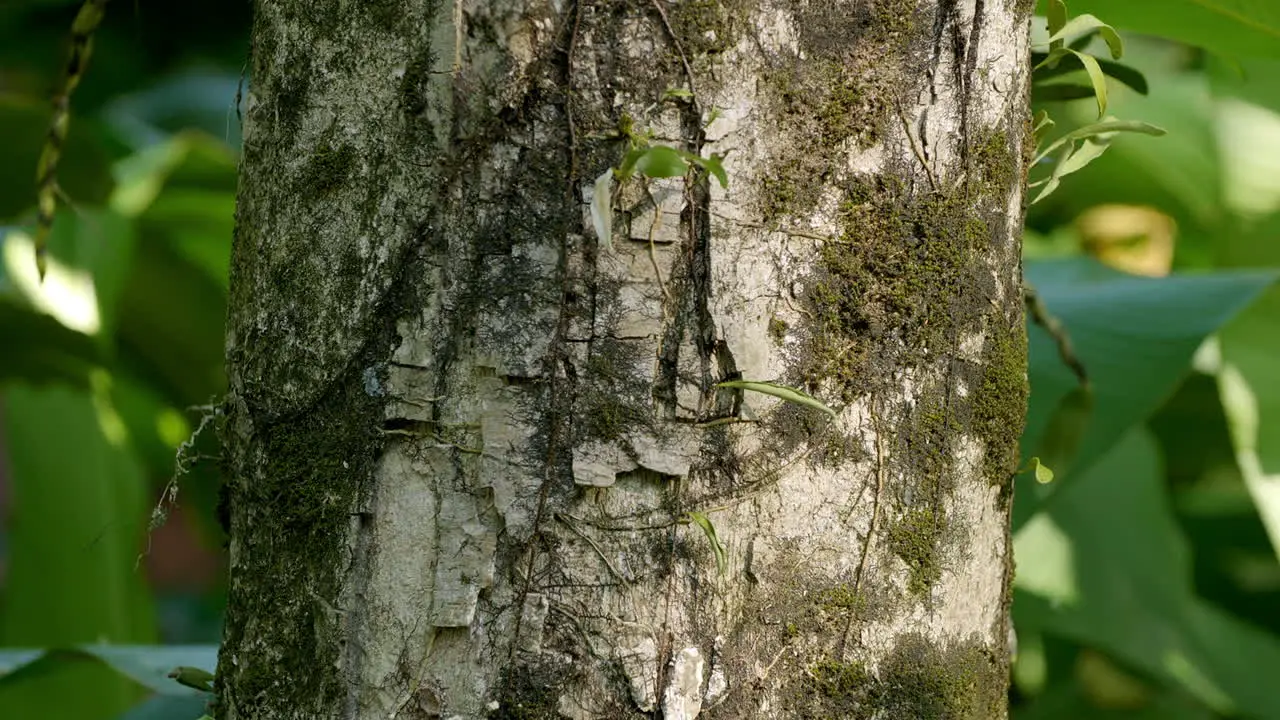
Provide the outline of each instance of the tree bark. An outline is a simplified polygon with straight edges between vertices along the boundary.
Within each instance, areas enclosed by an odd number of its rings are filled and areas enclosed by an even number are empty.
[[[257,1],[227,341],[230,390],[223,433],[228,452],[231,591],[217,679],[221,718],[1004,718],[1011,558],[1007,517],[1026,392],[1019,247],[1027,144],[1030,0],[384,0],[357,2]],[[592,227],[595,180],[644,142],[723,161],[728,187],[695,165],[682,177],[617,181],[608,239]],[[770,381],[811,394],[833,411],[820,409],[720,382]]]

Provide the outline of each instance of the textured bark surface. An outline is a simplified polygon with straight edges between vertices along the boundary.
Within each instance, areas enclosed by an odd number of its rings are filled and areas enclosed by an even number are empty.
[[[231,593],[218,677],[221,718],[996,718],[1005,716],[1010,558],[1006,514],[1026,395],[1019,256],[1027,111],[1029,1],[1010,0],[385,0],[257,1],[228,331]],[[620,186],[608,245],[591,228],[592,181],[621,161],[630,135],[725,161],[728,188],[700,173]],[[717,382],[766,379],[810,392],[836,416]]]

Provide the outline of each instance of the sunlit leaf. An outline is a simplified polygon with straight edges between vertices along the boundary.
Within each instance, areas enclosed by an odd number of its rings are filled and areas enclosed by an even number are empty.
[[[636,171],[647,177],[655,178],[681,177],[688,171],[688,166],[682,157],[680,152],[673,148],[662,145],[649,146],[640,156],[635,163]]]
[[[1101,35],[1108,46],[1113,59],[1120,59],[1123,55],[1123,44],[1121,38],[1112,27],[1091,14],[1082,14],[1071,18],[1059,29],[1053,32],[1049,39],[1050,43],[1084,35],[1095,33]]]

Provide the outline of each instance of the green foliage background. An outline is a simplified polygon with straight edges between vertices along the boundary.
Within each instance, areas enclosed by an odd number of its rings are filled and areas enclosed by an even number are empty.
[[[1070,0],[1070,14],[1093,13],[1125,33],[1125,64],[1144,74],[1148,93],[1108,82],[1108,114],[1161,126],[1168,136],[1116,136],[1106,154],[1073,176],[1028,214],[1026,274],[1051,312],[1062,321],[1091,377],[1094,395],[1086,401],[1047,333],[1030,328],[1032,400],[1022,449],[1052,466],[1057,479],[1042,485],[1029,473],[1017,479],[1014,526],[1016,550],[1014,716],[1018,720],[1072,718],[1280,718],[1280,697],[1271,688],[1280,659],[1280,287],[1280,5],[1270,0]],[[205,699],[164,677],[174,665],[213,668],[221,591],[215,584],[196,596],[153,585],[137,564],[156,502],[174,471],[175,449],[191,435],[224,390],[221,348],[239,139],[234,104],[247,47],[248,3],[113,2],[84,82],[74,98],[71,133],[59,177],[66,196],[51,239],[52,271],[42,290],[36,287],[30,245],[35,169],[76,3],[65,0],[17,0],[0,5],[0,476],[9,495],[0,519],[0,717],[196,718]],[[1150,209],[1177,224],[1170,275],[1132,276],[1090,258],[1086,213],[1104,204]],[[177,496],[208,548],[223,543],[214,519],[218,477],[216,441],[206,433],[195,442]],[[1097,118],[1092,98],[1046,104],[1062,133]],[[1140,256],[1152,238],[1138,230],[1120,248]]]

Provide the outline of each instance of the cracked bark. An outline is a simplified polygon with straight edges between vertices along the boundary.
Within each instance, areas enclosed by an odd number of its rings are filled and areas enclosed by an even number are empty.
[[[227,338],[231,592],[218,676],[219,717],[600,718],[1003,717],[1008,659],[1008,486],[1026,393],[1019,259],[1027,105],[1027,3],[984,0],[609,0],[386,0],[357,3],[257,2]],[[723,155],[728,189],[704,175],[624,184],[616,200],[612,248],[596,239],[588,213],[593,181],[625,153],[625,131],[704,156]],[[768,380],[807,390],[834,409],[837,417],[717,384],[731,379]]]

